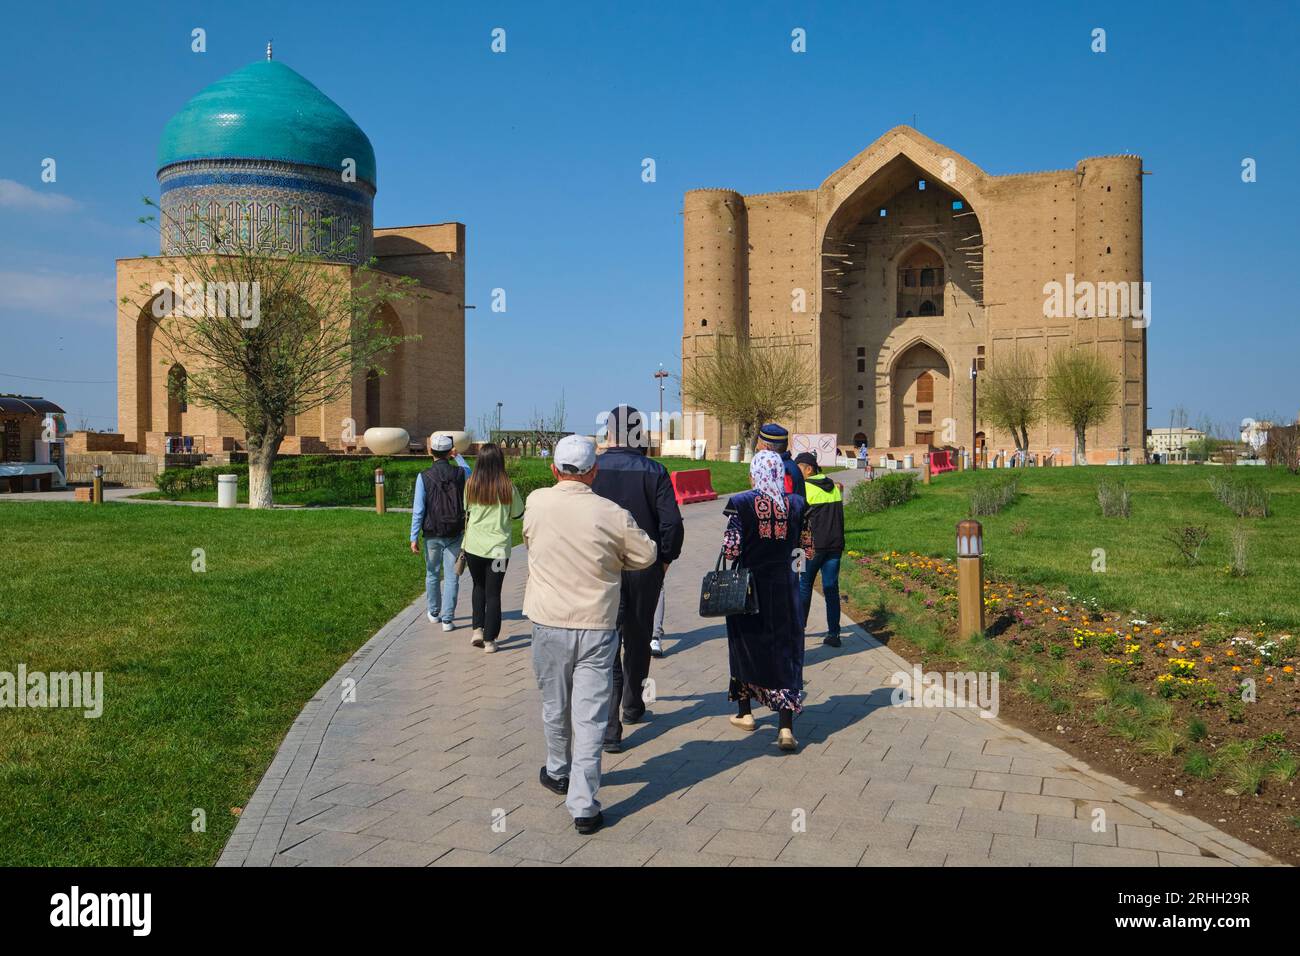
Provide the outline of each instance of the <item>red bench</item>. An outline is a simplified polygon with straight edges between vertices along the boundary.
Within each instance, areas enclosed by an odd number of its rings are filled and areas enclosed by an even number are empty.
[[[697,469],[669,473],[676,500],[678,505],[713,500],[719,496],[711,487],[711,472],[707,469]]]
[[[953,459],[953,453],[949,449],[930,452],[930,464],[931,474],[938,474],[950,471],[955,471],[957,467]]]

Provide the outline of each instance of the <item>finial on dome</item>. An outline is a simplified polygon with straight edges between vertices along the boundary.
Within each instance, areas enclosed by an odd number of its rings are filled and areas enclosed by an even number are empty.
[[[272,41],[268,40],[266,51],[266,59],[271,62],[272,59]]]

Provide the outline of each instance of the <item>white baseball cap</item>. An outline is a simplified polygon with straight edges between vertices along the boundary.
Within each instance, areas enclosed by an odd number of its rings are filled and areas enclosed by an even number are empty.
[[[596,456],[595,444],[588,438],[574,434],[565,436],[559,440],[554,449],[554,464],[557,469],[569,474],[580,475],[588,473],[595,466]]]
[[[454,444],[451,436],[446,434],[439,434],[431,437],[430,442],[431,449],[436,452],[450,451]]]

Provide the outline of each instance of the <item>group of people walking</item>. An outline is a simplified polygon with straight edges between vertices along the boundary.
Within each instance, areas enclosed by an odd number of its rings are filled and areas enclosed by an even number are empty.
[[[548,461],[556,484],[532,492],[524,503],[507,475],[503,450],[491,442],[480,446],[473,470],[457,455],[449,436],[431,438],[432,465],[417,479],[410,546],[417,553],[423,535],[429,621],[453,631],[460,565],[468,566],[473,580],[473,644],[493,653],[501,629],[501,591],[511,551],[511,521],[522,516],[528,567],[523,609],[532,624],[533,670],[541,692],[547,758],[538,775],[541,786],[564,797],[578,833],[593,833],[603,825],[599,791],[602,753],[622,752],[624,727],[645,719],[650,658],[662,654],[664,577],[683,549],[684,527],[668,471],[648,455],[651,437],[639,410],[623,404],[608,413],[608,445],[599,455],[592,440],[571,434],[557,442]],[[843,546],[843,504],[838,486],[821,474],[814,455],[789,456],[786,430],[773,424],[763,426],[750,468],[751,490],[732,496],[724,510],[728,520],[721,545],[724,557],[749,569],[759,611],[726,617],[730,679],[728,695],[738,708],[730,723],[747,733],[756,729],[753,701],[778,712],[778,745],[789,752],[798,748],[792,725],[802,706],[805,633],[814,580],[821,573],[830,627],[824,643],[839,647],[838,565]]]

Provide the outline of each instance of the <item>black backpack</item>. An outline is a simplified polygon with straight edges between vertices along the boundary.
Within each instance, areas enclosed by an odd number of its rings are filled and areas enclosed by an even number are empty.
[[[457,538],[464,529],[464,506],[463,502],[464,472],[459,466],[448,462],[439,462],[422,473],[422,481],[424,496],[424,507],[422,530],[425,538]]]

